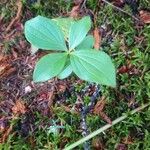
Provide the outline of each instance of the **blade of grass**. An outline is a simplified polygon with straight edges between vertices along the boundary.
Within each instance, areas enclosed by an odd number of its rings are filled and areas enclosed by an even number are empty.
[[[83,138],[72,144],[64,149],[65,150],[70,150],[83,143],[94,137],[102,132],[103,132],[114,125],[122,121],[128,117],[128,115],[126,114],[122,116],[113,121],[112,124],[107,124],[104,126],[93,132],[87,136]],[[137,108],[130,112],[131,115],[134,114],[139,111],[149,106],[150,104],[150,103],[148,103],[146,104],[141,106]]]

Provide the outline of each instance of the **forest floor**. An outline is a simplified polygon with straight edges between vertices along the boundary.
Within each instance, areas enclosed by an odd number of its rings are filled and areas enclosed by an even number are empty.
[[[24,0],[20,1],[14,0],[0,0],[0,150],[53,150],[61,149],[82,138],[80,103],[88,104],[94,92],[98,92],[98,94],[95,98],[97,102],[94,108],[91,109],[86,118],[88,131],[90,133],[126,113],[150,101],[150,4],[149,0],[114,0],[110,1],[102,0],[86,0],[88,1],[76,0],[74,3],[70,0],[59,0],[55,1],[47,0]],[[30,45],[26,40],[24,36],[24,22],[38,15],[46,16],[50,18],[82,15],[90,15],[94,23],[92,32],[96,26],[98,29],[100,50],[104,51],[110,55],[117,70],[117,87],[113,88],[102,86],[96,91],[96,85],[88,83],[78,79],[75,75],[63,80],[54,79],[42,84],[33,83],[32,78],[32,74],[35,64],[43,54],[42,50],[32,55]],[[150,150],[150,108],[146,108],[139,113],[133,115],[129,115],[127,119],[121,122],[89,141],[89,148],[96,150],[114,150]],[[75,149],[84,149],[82,145]]]

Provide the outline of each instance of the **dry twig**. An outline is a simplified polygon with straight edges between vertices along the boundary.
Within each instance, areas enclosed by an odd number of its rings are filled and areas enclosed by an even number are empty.
[[[8,32],[11,28],[15,22],[18,22],[21,16],[22,10],[22,2],[19,0],[16,5],[17,5],[18,9],[15,19],[14,17],[6,29],[6,32]]]
[[[98,28],[96,27],[93,32],[94,34],[95,41],[94,46],[95,49],[99,50],[101,42],[101,38],[100,33]]]
[[[114,5],[106,0],[102,0],[103,2],[111,6],[117,10],[124,13],[125,14],[133,18],[134,20],[139,21],[140,21],[138,18],[125,11],[118,7]]]

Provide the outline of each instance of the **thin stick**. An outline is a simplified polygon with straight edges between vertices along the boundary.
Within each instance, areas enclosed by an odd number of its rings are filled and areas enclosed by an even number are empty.
[[[120,11],[129,16],[138,21],[140,21],[138,18],[125,11],[118,7],[114,5],[106,0],[102,0],[103,2],[107,4]]]
[[[122,121],[128,117],[128,115],[124,115],[120,117],[113,121],[112,124],[107,124],[104,126],[93,132],[87,136],[83,138],[72,144],[63,150],[70,150],[83,143],[94,137],[102,132],[103,132],[114,125]],[[139,111],[149,106],[150,104],[150,103],[148,103],[144,105],[137,108],[130,112],[130,114],[134,114]]]
[[[21,1],[19,0],[17,4],[18,10],[15,18],[13,19],[12,20],[6,29],[6,32],[8,32],[11,28],[13,24],[19,20],[21,15],[22,9],[23,6]]]
[[[84,9],[82,8],[87,6],[85,5],[87,0],[83,0],[83,2],[80,8],[80,9]]]

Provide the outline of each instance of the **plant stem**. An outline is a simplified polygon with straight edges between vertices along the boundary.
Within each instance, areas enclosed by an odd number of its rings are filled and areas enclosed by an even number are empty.
[[[128,117],[128,115],[126,114],[122,116],[113,121],[112,124],[107,124],[104,126],[93,132],[87,136],[83,138],[72,144],[64,149],[65,150],[70,150],[83,143],[94,137],[102,132],[103,132],[114,125],[122,121]],[[139,111],[149,106],[150,104],[150,103],[148,103],[146,104],[141,106],[131,111],[130,114],[134,114]]]

